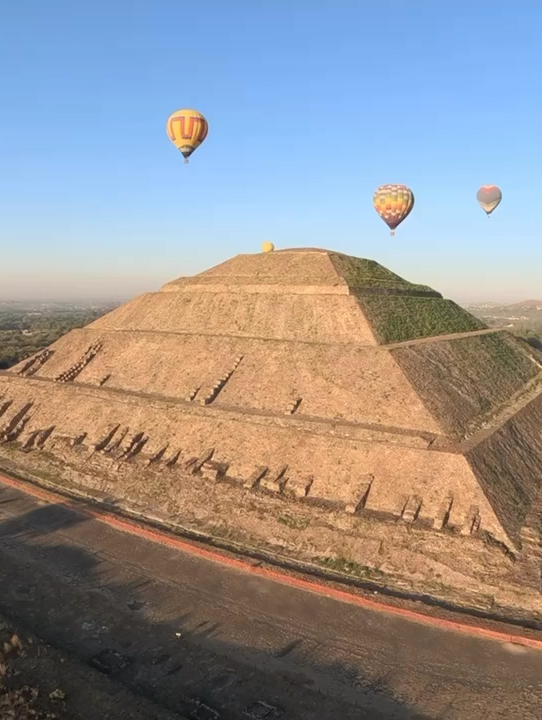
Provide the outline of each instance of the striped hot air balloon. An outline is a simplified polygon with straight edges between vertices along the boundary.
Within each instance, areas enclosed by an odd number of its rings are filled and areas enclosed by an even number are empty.
[[[188,158],[199,146],[206,138],[208,131],[208,124],[204,116],[196,110],[190,109],[183,109],[175,111],[168,119],[167,124],[167,133],[169,138],[185,158],[185,163],[188,163]]]
[[[485,211],[488,217],[496,208],[500,203],[502,199],[502,192],[496,185],[484,185],[477,191],[477,200],[482,209]]]
[[[373,198],[374,208],[390,229],[390,235],[394,235],[397,227],[410,213],[414,205],[414,196],[412,191],[405,185],[393,184],[387,184],[379,187],[375,192]]]

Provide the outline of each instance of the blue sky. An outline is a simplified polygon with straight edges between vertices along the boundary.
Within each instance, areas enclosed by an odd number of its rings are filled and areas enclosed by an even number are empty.
[[[360,0],[210,0],[200,3],[164,0],[0,0],[0,248],[0,297],[126,297],[155,287],[176,276],[198,272],[239,252],[257,252],[265,239],[279,247],[315,245],[375,259],[411,280],[428,283],[457,300],[542,298],[542,248],[538,208],[542,194],[542,65],[539,33],[542,5],[538,0],[367,2]],[[165,133],[167,115],[181,107],[195,107],[206,115],[210,126],[209,137],[186,166]],[[416,207],[393,239],[371,205],[374,188],[385,182],[407,183],[415,193]],[[504,200],[489,221],[475,202],[476,189],[486,182],[500,185]]]

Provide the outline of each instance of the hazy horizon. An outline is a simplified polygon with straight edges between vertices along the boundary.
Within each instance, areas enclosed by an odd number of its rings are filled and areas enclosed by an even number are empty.
[[[156,271],[147,275],[116,275],[112,273],[94,274],[77,272],[43,276],[38,273],[33,275],[23,274],[19,276],[13,274],[2,282],[0,289],[0,301],[93,302],[125,302],[142,293],[158,291],[162,285],[178,277],[194,275],[226,260],[232,256],[218,256],[206,266],[185,266],[176,274],[170,267],[169,272],[160,273]],[[510,304],[527,300],[542,300],[542,288],[534,276],[531,283],[521,283],[521,290],[507,281],[513,274],[513,269],[508,271],[508,278],[501,273],[490,274],[487,270],[482,278],[475,267],[468,273],[464,273],[462,278],[450,278],[444,268],[435,268],[428,264],[422,271],[412,268],[411,272],[390,263],[386,267],[409,281],[428,285],[445,296],[461,304],[492,302]]]

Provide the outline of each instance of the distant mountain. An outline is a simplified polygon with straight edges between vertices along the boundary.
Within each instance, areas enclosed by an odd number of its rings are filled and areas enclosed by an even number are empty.
[[[464,307],[490,327],[504,327],[525,337],[536,336],[542,339],[542,300],[527,300],[516,303],[508,304],[500,304],[488,302],[484,303],[472,303]]]
[[[465,304],[464,307],[472,311],[497,310],[501,313],[505,312],[516,313],[522,311],[528,312],[537,311],[542,311],[542,300],[525,300],[520,302],[512,303],[484,302],[478,302]]]

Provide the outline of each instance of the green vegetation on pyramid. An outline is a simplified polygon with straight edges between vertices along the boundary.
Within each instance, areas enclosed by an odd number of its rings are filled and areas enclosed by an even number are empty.
[[[519,392],[540,373],[539,364],[534,361],[535,355],[528,345],[520,342],[506,332],[496,331],[495,333],[459,338],[446,341],[397,348],[391,351],[393,356],[422,400],[447,433],[453,436],[464,436],[482,427],[483,423],[497,413]]]
[[[484,324],[452,301],[437,297],[422,297],[418,296],[366,294],[361,291],[356,294],[357,299],[379,340],[383,344],[407,341],[427,337],[476,331],[487,328]]]
[[[74,330],[47,349],[0,375],[0,461],[42,477],[77,478],[84,490],[96,488],[131,502],[177,514],[187,528],[211,496],[213,512],[204,525],[266,547],[278,531],[274,520],[260,529],[275,494],[281,514],[285,506],[357,516],[355,521],[333,526],[336,546],[323,537],[318,557],[334,546],[341,552],[347,535],[358,548],[365,540],[351,533],[362,522],[392,544],[399,518],[404,526],[415,523],[420,532],[489,536],[516,552],[522,540],[523,525],[538,513],[542,448],[539,432],[542,403],[542,363],[533,350],[504,331],[491,328],[426,286],[412,284],[375,262],[328,251],[306,249],[239,255],[192,278],[181,278],[152,293],[146,293],[82,329]],[[437,545],[451,558],[455,550],[442,534]],[[375,526],[393,518],[389,535]]]
[[[364,288],[392,292],[422,293],[441,298],[441,295],[428,286],[410,283],[373,260],[363,259],[335,253],[329,253],[329,257],[336,271],[352,289],[359,289]]]

